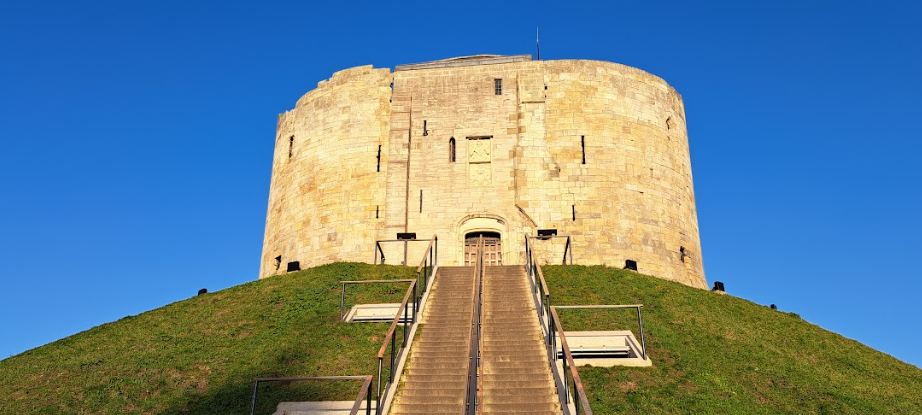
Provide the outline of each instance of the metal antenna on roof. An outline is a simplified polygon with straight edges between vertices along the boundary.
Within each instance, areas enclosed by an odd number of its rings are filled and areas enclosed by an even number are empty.
[[[540,38],[539,27],[536,27],[536,42],[537,56],[537,60],[540,60]]]

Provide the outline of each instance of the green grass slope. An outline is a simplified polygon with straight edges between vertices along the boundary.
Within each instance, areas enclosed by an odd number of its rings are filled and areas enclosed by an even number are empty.
[[[334,264],[253,282],[179,302],[139,315],[122,319],[0,361],[0,414],[98,414],[121,413],[170,414],[247,414],[253,377],[283,376],[362,375],[376,373],[376,356],[388,324],[346,324],[338,321],[340,281],[415,277],[413,268],[345,263]],[[630,272],[601,267],[572,267],[550,266],[544,268],[555,305],[582,304],[643,303],[646,338],[653,368],[580,368],[595,413],[720,413],[743,414],[774,413],[922,413],[922,370],[808,323],[793,314],[780,312],[731,296],[723,296]],[[326,384],[271,385],[260,391],[261,413],[271,413],[277,401],[299,399],[352,399],[359,386],[355,381]],[[566,330],[634,328],[637,323],[630,312],[590,312],[567,310],[560,313]],[[405,294],[406,285],[350,286],[347,303],[396,302]]]
[[[375,374],[377,367],[376,357],[389,323],[346,324],[339,322],[340,280],[415,278],[415,268],[347,263],[329,265],[261,280],[185,300],[148,312],[109,323],[0,361],[0,414],[102,414],[125,413],[165,414],[248,414],[253,381],[254,377],[356,375]],[[283,393],[301,393],[301,397],[354,399],[362,383],[342,381],[326,384],[271,385],[259,393],[266,398],[261,413],[270,413]],[[366,300],[400,302],[408,284],[350,286],[349,302]]]
[[[922,414],[922,370],[878,351],[804,321],[795,314],[776,311],[743,299],[712,293],[632,272],[603,267],[548,266],[543,268],[554,305],[642,304],[647,347],[654,364],[653,368],[580,368],[579,372],[587,391],[593,411],[597,414],[631,413],[736,414],[784,413],[809,414],[876,414],[891,413]],[[637,334],[636,312],[626,310],[606,311],[560,310],[560,317],[565,330],[605,329],[610,330],[630,327]]]

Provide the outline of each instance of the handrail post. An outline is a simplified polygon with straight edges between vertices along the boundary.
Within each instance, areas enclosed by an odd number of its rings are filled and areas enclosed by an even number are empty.
[[[250,415],[254,415],[255,413],[255,408],[257,395],[259,380],[255,381],[254,380],[254,384],[253,391],[251,405]]]
[[[344,300],[346,287],[346,283],[344,281],[342,284],[341,298],[340,313],[340,321],[343,321],[344,317]]]
[[[372,395],[370,378],[367,383],[366,390],[366,415],[371,415],[371,397]]]
[[[377,413],[380,414],[381,412],[381,396],[382,378],[383,374],[382,371],[383,361],[380,356],[378,359],[378,365],[377,388],[377,392],[376,396],[377,400]]]
[[[573,248],[571,243],[570,236],[568,236],[567,239],[567,243],[569,247],[570,259],[569,265],[573,265]]]
[[[644,360],[647,360],[646,354],[644,334],[642,318],[641,311],[641,307],[637,307],[637,310],[639,326],[641,340],[642,346],[642,356]]]

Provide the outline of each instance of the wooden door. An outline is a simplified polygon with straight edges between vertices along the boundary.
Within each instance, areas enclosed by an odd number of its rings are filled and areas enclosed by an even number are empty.
[[[467,234],[465,238],[464,253],[464,266],[474,266],[476,260],[478,239],[482,236],[484,241],[484,266],[502,265],[502,247],[501,238],[499,234],[495,232],[477,232]]]

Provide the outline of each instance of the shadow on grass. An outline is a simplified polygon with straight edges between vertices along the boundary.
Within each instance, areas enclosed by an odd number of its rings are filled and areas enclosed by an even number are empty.
[[[255,378],[319,376],[314,374],[293,373],[285,366],[286,354],[282,354],[265,360],[259,369],[254,368],[231,375],[228,380],[219,385],[211,385],[203,391],[191,390],[175,397],[169,406],[157,414],[249,414],[252,400],[253,387]],[[363,380],[338,380],[332,381],[263,382],[259,385],[256,414],[273,414],[278,404],[284,402],[319,401],[327,400],[348,401],[354,400],[362,385]],[[324,374],[320,376],[338,376],[343,374]]]

